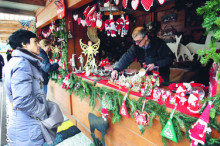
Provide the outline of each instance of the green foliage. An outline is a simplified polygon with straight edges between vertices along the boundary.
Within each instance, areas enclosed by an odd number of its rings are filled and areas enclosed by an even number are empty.
[[[216,52],[215,45],[216,45],[215,42],[220,40],[220,19],[219,15],[220,9],[220,0],[210,0],[206,2],[205,5],[198,8],[197,11],[198,14],[203,16],[204,20],[203,24],[202,22],[202,27],[206,29],[206,34],[210,32],[213,32],[213,38],[210,45],[211,46],[211,50],[205,50],[205,49],[198,52],[199,55],[202,56],[201,63],[203,64],[207,62],[208,62],[209,59],[213,59],[216,63],[220,63],[220,54],[214,53]]]

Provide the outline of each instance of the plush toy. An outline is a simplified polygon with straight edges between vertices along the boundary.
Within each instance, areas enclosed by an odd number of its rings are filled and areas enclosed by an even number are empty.
[[[107,32],[107,36],[110,36],[110,30],[109,32],[110,28],[109,25],[109,21],[108,18],[105,22],[105,31]]]
[[[110,19],[109,24],[109,28],[111,33],[111,37],[116,37],[116,30],[115,21],[113,19],[113,15],[111,14],[108,16],[110,17],[109,21]]]
[[[197,122],[192,125],[192,129],[189,130],[190,137],[192,141],[191,140],[191,145],[193,146],[197,146],[198,144],[199,143],[203,145],[205,144],[205,140],[206,134],[208,131],[210,134],[211,130],[212,129],[208,128],[209,119],[210,115],[210,111],[212,107],[212,102],[208,102],[210,103],[208,104],[198,120],[197,121]]]

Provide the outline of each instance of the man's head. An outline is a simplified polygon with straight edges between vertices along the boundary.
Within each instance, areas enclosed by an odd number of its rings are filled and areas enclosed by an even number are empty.
[[[137,27],[133,30],[132,37],[136,45],[138,45],[140,47],[145,47],[145,45],[148,41],[148,39],[147,30],[143,27]]]
[[[50,48],[50,42],[46,39],[42,39],[39,43],[41,48],[47,53],[49,52]]]
[[[38,55],[39,53],[40,55],[38,43],[36,38],[36,34],[33,33],[33,32],[26,30],[25,30],[20,29],[18,30],[13,33],[12,34],[9,38],[9,45],[14,49],[16,49],[18,47],[26,49],[31,52]]]

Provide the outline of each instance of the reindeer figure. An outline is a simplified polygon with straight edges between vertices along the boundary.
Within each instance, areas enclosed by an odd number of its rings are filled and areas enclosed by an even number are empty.
[[[179,44],[179,51],[180,49],[179,53],[178,58],[181,57],[182,57],[183,61],[185,61],[185,54],[187,56],[188,60],[193,61],[194,57],[194,54],[191,54],[191,53],[188,48],[184,45],[183,44]]]
[[[176,41],[175,43],[167,43],[168,46],[175,55],[176,57],[177,62],[179,62],[178,57],[178,53],[177,55],[178,49],[178,48],[180,41],[182,37],[182,35],[178,37],[179,36],[175,35]]]
[[[199,44],[191,42],[186,45],[186,46],[192,54],[199,54],[197,53],[198,51],[199,50],[206,49],[210,49],[210,45],[209,47],[213,34],[213,32],[209,32],[206,38],[205,43],[206,44]],[[220,42],[216,42],[216,49],[220,49]],[[200,56],[198,56],[198,61],[200,58]]]

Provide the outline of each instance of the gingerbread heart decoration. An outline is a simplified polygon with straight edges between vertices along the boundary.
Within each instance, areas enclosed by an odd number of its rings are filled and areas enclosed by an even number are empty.
[[[77,21],[78,17],[78,14],[74,14],[73,17],[74,21]]]
[[[140,0],[132,0],[131,5],[133,10],[137,10],[138,6],[139,6]]]
[[[143,0],[141,1],[142,5],[146,11],[149,11],[151,6],[153,5],[153,0]]]

